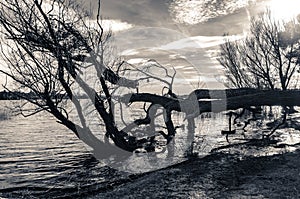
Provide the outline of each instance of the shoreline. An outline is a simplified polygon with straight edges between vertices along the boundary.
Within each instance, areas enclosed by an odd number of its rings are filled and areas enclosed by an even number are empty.
[[[202,158],[194,158],[180,164],[142,175],[133,180],[117,186],[105,192],[93,195],[87,198],[146,198],[163,198],[167,197],[174,198],[299,198],[300,186],[300,148],[297,151],[269,156],[253,157],[246,157],[241,161],[237,155],[219,152],[212,154]]]
[[[215,152],[202,158],[196,157],[187,160],[187,161],[158,170],[145,173],[124,175],[117,178],[107,179],[107,182],[92,184],[82,184],[78,187],[67,189],[42,189],[38,187],[31,187],[19,189],[3,190],[0,193],[0,198],[83,198],[89,199],[114,198],[193,198],[197,199],[216,198],[281,198],[299,198],[300,186],[300,147],[293,152],[289,152],[268,156],[262,156],[258,157],[250,156],[243,156],[242,154],[225,152]]]

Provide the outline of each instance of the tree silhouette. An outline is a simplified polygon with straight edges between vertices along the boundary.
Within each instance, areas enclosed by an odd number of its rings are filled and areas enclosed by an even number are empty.
[[[127,63],[123,60],[111,58],[111,54],[109,43],[111,36],[111,31],[105,31],[101,24],[100,9],[100,2],[99,0],[97,19],[93,22],[87,14],[83,12],[77,4],[70,0],[49,2],[40,0],[31,1],[28,0],[1,2],[0,19],[2,38],[2,56],[6,62],[9,70],[1,70],[1,72],[12,78],[18,87],[14,89],[23,92],[29,91],[32,95],[22,95],[18,96],[36,106],[32,109],[21,109],[23,115],[32,115],[45,110],[55,116],[59,123],[63,124],[75,133],[77,137],[93,148],[107,151],[111,144],[98,139],[91,131],[85,113],[86,108],[80,98],[88,98],[93,112],[100,116],[99,126],[103,125],[107,141],[111,139],[116,146],[126,151],[133,151],[139,148],[143,148],[147,151],[153,151],[157,135],[161,136],[169,143],[175,133],[175,127],[171,118],[171,110],[165,98],[171,99],[176,98],[172,91],[172,85],[176,72],[172,69],[168,70],[153,60],[149,60],[146,66],[141,69]],[[146,114],[145,118],[136,120],[129,124],[124,121],[124,115],[122,107],[127,106],[130,101],[130,96],[118,96],[119,90],[126,89],[130,93],[136,92],[141,81],[158,81],[162,87],[167,88],[167,93],[161,98],[145,95],[143,108]],[[154,122],[155,118],[163,115],[158,111],[164,105],[165,127],[158,131]],[[138,138],[131,133],[136,127],[150,125],[150,132],[146,132],[145,136]],[[116,122],[115,107],[120,106],[119,113],[124,124],[120,129]],[[71,102],[80,121],[73,120],[70,114],[70,108],[66,104]],[[91,81],[82,74],[88,71],[95,73],[96,79]],[[151,70],[159,70],[164,78],[153,75]],[[125,77],[134,74],[137,78],[132,80]],[[166,128],[167,132],[162,131]]]
[[[111,51],[110,40],[112,33],[105,30],[101,24],[100,9],[100,0],[96,20],[91,20],[87,14],[77,4],[70,0],[58,1],[28,0],[0,1],[1,53],[6,63],[8,70],[0,70],[15,82],[14,88],[6,87],[7,90],[15,90],[21,93],[30,92],[30,96],[21,94],[19,97],[32,104],[35,108],[23,106],[21,110],[23,114],[29,116],[42,111],[48,112],[54,116],[58,122],[70,129],[80,139],[102,155],[114,153],[119,149],[130,152],[140,149],[150,152],[155,151],[163,139],[166,146],[173,139],[180,125],[176,126],[173,120],[173,112],[182,112],[189,124],[195,124],[194,119],[203,112],[217,112],[248,107],[255,105],[299,105],[299,91],[265,91],[250,89],[207,90],[203,89],[193,90],[188,96],[179,96],[173,91],[173,87],[176,71],[172,68],[167,68],[161,65],[154,60],[150,60],[141,67],[130,64],[119,58],[114,58]],[[287,87],[291,75],[295,69],[294,56],[290,60],[291,65],[288,69],[282,68],[283,76],[283,84]],[[161,94],[140,91],[144,82],[159,85]],[[132,120],[124,109],[135,105],[141,116]],[[97,121],[97,131],[103,132],[104,138],[100,138],[94,134],[92,128],[89,124],[91,118]],[[232,68],[239,70],[238,64],[234,65],[226,64]],[[265,76],[262,85],[268,85],[268,80]],[[222,47],[231,47],[236,44],[227,43]],[[232,48],[236,50],[227,52],[240,53],[240,49]],[[238,62],[245,61],[238,56]],[[272,51],[272,59],[277,55]],[[241,87],[250,82],[245,82],[238,87]],[[224,64],[226,60],[235,61],[235,59],[224,59]],[[288,51],[293,52],[290,47],[286,47]],[[259,47],[255,42],[254,49]],[[282,53],[282,46],[278,52]],[[281,69],[272,65],[277,70]],[[270,75],[270,80],[275,77]],[[273,83],[274,89],[277,83]],[[282,66],[286,67],[285,61]]]
[[[274,20],[270,11],[267,11],[251,19],[250,31],[248,35],[243,39],[236,41],[227,41],[221,45],[221,50],[219,60],[220,64],[225,68],[227,77],[229,81],[229,85],[237,88],[246,87],[262,89],[279,89],[286,90],[289,88],[295,88],[298,78],[297,71],[300,63],[299,60],[300,26],[296,18],[289,22],[281,22]]]

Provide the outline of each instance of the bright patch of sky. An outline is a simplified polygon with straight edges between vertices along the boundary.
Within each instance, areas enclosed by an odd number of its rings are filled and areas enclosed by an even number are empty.
[[[112,20],[106,19],[101,21],[101,25],[103,26],[104,30],[112,30],[110,31],[116,32],[129,29],[133,27],[133,25],[126,22],[122,22],[121,20]]]
[[[272,13],[272,14],[276,20],[279,20],[288,21],[300,14],[300,0],[271,0],[267,5],[269,6]]]
[[[137,50],[133,49],[128,49],[130,50],[126,50],[121,53],[121,55],[126,55],[124,56],[128,55],[126,56],[131,55],[135,55],[139,53]]]
[[[233,40],[237,40],[243,38],[243,36],[241,35],[232,35],[234,36],[229,36],[225,37],[221,36],[199,36],[191,37],[183,39],[169,43],[165,45],[161,46],[161,49],[166,50],[171,50],[189,48],[205,48],[217,46],[223,43],[224,43],[225,39]]]
[[[130,64],[141,64],[147,62],[147,59],[139,58],[133,58],[126,61]]]
[[[219,0],[188,0],[190,1],[184,0],[175,0],[170,7],[170,11],[174,18],[174,22],[188,24],[192,25],[207,21],[210,19],[220,16],[226,15],[234,12],[237,10],[246,6],[251,2],[256,0],[225,0],[227,1]]]

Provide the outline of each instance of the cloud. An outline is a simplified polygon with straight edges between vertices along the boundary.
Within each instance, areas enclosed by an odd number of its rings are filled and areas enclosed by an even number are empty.
[[[100,23],[105,32],[111,30],[113,32],[117,32],[127,30],[133,27],[133,25],[126,22],[119,20],[104,19],[100,21]],[[91,19],[93,20],[88,20],[87,22],[89,26],[96,28],[98,27],[97,20]]]
[[[219,36],[200,36],[190,37],[175,41],[162,46],[160,48],[164,50],[175,50],[187,48],[205,48],[214,47],[224,43],[225,39],[234,40],[238,40],[244,37],[243,35],[235,35],[231,36],[225,36],[227,37]]]
[[[147,60],[142,58],[133,58],[126,61],[130,64],[139,64],[147,62]]]
[[[151,26],[155,26],[158,24],[164,25],[167,21],[172,22],[171,17],[168,11],[168,5],[165,1],[149,0],[124,0],[120,1],[114,0],[102,0],[102,15],[111,19],[121,19],[126,22],[140,26],[145,26],[143,25]]]
[[[174,18],[177,23],[183,23],[192,25],[208,21],[210,19],[232,13],[239,9],[244,7],[254,0],[226,0],[222,1],[216,0],[188,0],[190,1],[182,0],[174,0],[170,5],[170,11]]]
[[[104,28],[104,29],[113,31],[114,32],[121,31],[129,29],[133,27],[133,25],[126,22],[124,22],[120,20],[114,20],[104,19],[106,20],[102,20],[102,24]]]
[[[135,55],[139,53],[136,49],[127,49],[129,50],[124,50],[123,53],[122,51],[120,55],[122,56],[126,56]]]
[[[159,47],[170,42],[182,39],[187,37],[187,36],[180,32],[175,30],[165,28],[153,27],[135,27],[121,32],[119,32],[113,35],[113,40],[120,51],[125,51],[124,53],[129,50],[132,49],[151,48],[155,47]]]

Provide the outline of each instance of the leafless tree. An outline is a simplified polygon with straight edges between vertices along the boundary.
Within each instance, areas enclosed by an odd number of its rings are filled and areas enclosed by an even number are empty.
[[[110,143],[105,143],[97,138],[90,129],[86,118],[85,109],[90,109],[98,115],[106,133],[106,138],[112,140],[115,145],[126,151],[133,151],[138,148],[144,148],[148,151],[154,151],[155,137],[158,132],[169,142],[175,134],[175,127],[171,119],[171,111],[168,107],[164,111],[167,133],[158,130],[154,124],[154,118],[159,115],[158,111],[162,102],[154,103],[157,99],[145,98],[143,107],[147,117],[139,119],[131,123],[124,121],[123,107],[128,104],[130,99],[125,97],[121,98],[117,95],[119,88],[124,88],[130,93],[138,92],[139,82],[154,80],[168,89],[164,96],[176,97],[172,92],[172,84],[176,73],[173,69],[168,70],[155,61],[151,60],[141,68],[136,67],[127,63],[123,60],[111,58],[109,42],[111,37],[111,31],[105,31],[101,23],[100,10],[100,2],[99,0],[97,19],[93,21],[71,0],[58,1],[28,0],[0,2],[0,18],[2,41],[2,56],[6,62],[9,70],[1,70],[1,72],[12,78],[18,87],[14,89],[22,93],[30,91],[30,95],[19,95],[36,107],[30,109],[21,109],[23,114],[29,116],[42,111],[47,111],[55,116],[59,122],[71,130],[88,145],[95,149],[109,147]],[[152,135],[138,138],[131,133],[136,127],[150,124]],[[120,128],[116,123],[115,110],[119,103],[120,109],[120,114],[124,125]],[[71,101],[80,121],[72,120],[69,108],[66,104]],[[84,78],[83,73],[90,70],[95,72],[96,79],[92,82]],[[81,97],[89,98],[91,107],[83,105]],[[160,70],[163,78],[154,75],[151,70]],[[129,73],[138,77],[133,80],[126,78]]]
[[[300,42],[300,27],[298,19],[294,19],[288,22],[277,21],[272,17],[272,13],[268,10],[267,11],[251,19],[250,30],[247,36],[240,40],[233,41],[227,40],[224,44],[220,45],[221,51],[218,59],[220,63],[225,69],[228,82],[228,86],[238,88],[253,88],[265,90],[271,89],[272,90],[279,89],[284,90],[297,88],[297,82],[299,77],[298,73],[300,56],[299,52]],[[283,107],[282,123],[273,129],[269,135],[272,135],[279,126],[284,124],[286,120],[286,116],[287,112],[294,111],[293,107],[288,108],[284,106]]]
[[[273,19],[272,14],[269,10],[251,19],[250,31],[247,36],[243,39],[235,41],[230,41],[228,40],[220,46],[221,48],[220,56],[218,60],[225,69],[227,77],[231,86],[239,88],[246,87],[262,89],[279,89],[286,90],[289,88],[295,88],[297,80],[297,70],[299,65],[300,26],[296,18],[289,22],[280,22]]]
[[[94,21],[71,0],[55,1],[31,0],[0,1],[1,53],[8,69],[0,71],[13,80],[15,84],[14,88],[9,87],[5,89],[19,91],[19,97],[34,105],[34,108],[21,107],[21,111],[26,117],[45,110],[54,116],[58,122],[65,126],[75,133],[78,138],[103,155],[114,152],[116,148],[131,152],[141,148],[149,152],[155,150],[159,139],[163,139],[167,145],[172,140],[176,133],[177,126],[173,123],[173,112],[183,112],[190,124],[194,124],[194,118],[204,112],[220,112],[226,110],[265,104],[276,105],[297,105],[298,101],[293,100],[300,95],[298,91],[292,92],[276,93],[250,89],[235,89],[210,91],[201,89],[193,91],[186,97],[178,96],[173,92],[173,85],[176,72],[173,68],[167,68],[152,60],[139,67],[132,65],[121,59],[116,59],[112,56],[110,43],[111,31],[105,31],[101,24],[100,9],[100,1],[96,20]],[[142,110],[143,116],[130,121],[125,109],[134,105],[138,106]],[[97,131],[103,131],[104,140],[94,134],[88,118],[90,114],[97,120]],[[152,91],[143,91],[142,85],[146,82],[156,83],[162,89],[161,93]],[[273,95],[277,97],[271,99],[264,97]],[[93,74],[93,77],[85,76],[87,74]],[[210,99],[214,96],[212,101],[200,99]],[[138,137],[136,132],[143,135]]]

